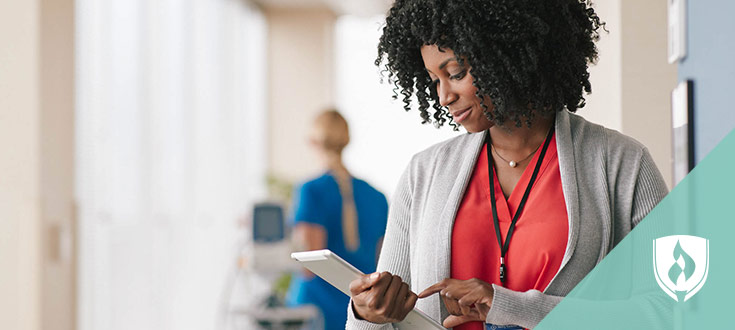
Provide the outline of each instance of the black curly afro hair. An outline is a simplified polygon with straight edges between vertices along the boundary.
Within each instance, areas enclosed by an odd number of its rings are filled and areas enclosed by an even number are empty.
[[[436,91],[424,66],[420,51],[422,45],[437,45],[440,49],[452,49],[460,62],[468,60],[478,97],[487,96],[492,100],[493,109],[483,104],[487,118],[500,126],[509,120],[519,127],[525,122],[529,126],[535,114],[550,115],[565,108],[573,112],[585,105],[584,92],[591,93],[587,64],[596,62],[597,50],[595,43],[599,38],[598,30],[605,27],[593,9],[590,0],[396,0],[388,15],[378,47],[378,55],[374,65],[381,66],[384,62],[389,82],[395,86],[394,100],[401,94],[406,112],[411,109],[411,98],[415,93],[423,123],[432,123],[438,128],[448,121],[457,129],[446,109],[440,106]],[[431,104],[433,115],[428,111]]]

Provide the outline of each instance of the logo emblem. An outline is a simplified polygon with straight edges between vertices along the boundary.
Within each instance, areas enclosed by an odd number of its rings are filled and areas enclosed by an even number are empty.
[[[697,293],[704,284],[707,278],[709,265],[709,240],[700,237],[685,235],[673,235],[654,239],[653,244],[653,259],[654,273],[658,284],[665,293],[678,302],[686,301]]]

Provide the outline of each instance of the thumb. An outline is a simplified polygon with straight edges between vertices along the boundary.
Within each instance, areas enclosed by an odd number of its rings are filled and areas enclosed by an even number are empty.
[[[380,273],[376,272],[375,273],[364,275],[357,279],[352,281],[349,288],[353,296],[354,296],[366,290],[374,285],[377,281],[379,279]]]
[[[475,318],[471,316],[463,315],[459,316],[451,315],[444,320],[443,325],[446,328],[452,328],[470,321],[475,321]]]

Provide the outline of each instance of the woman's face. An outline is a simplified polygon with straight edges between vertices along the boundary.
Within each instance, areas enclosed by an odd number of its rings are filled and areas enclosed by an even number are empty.
[[[464,60],[464,66],[460,65],[453,50],[443,48],[441,52],[436,45],[425,45],[420,48],[425,67],[434,84],[441,105],[448,108],[454,122],[461,124],[469,132],[480,132],[494,126],[484,114],[480,98],[475,95],[477,89],[473,84],[473,79],[470,73],[470,66]],[[493,106],[489,98],[485,97],[484,102],[489,111]]]

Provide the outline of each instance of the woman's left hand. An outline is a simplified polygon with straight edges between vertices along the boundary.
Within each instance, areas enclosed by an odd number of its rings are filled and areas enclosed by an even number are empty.
[[[477,279],[461,280],[447,278],[440,282],[431,286],[420,293],[417,298],[424,298],[439,292],[444,303],[451,315],[443,322],[444,327],[451,328],[464,323],[472,321],[485,321],[492,303],[494,291],[491,284]]]

